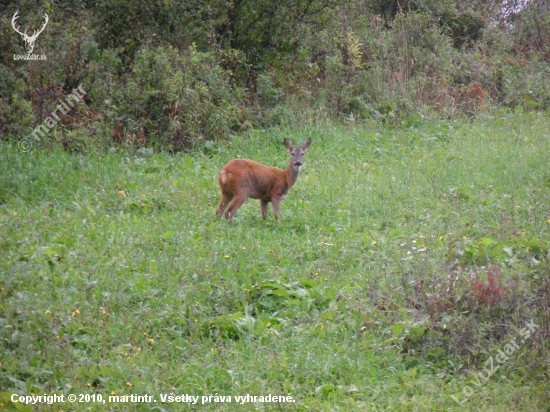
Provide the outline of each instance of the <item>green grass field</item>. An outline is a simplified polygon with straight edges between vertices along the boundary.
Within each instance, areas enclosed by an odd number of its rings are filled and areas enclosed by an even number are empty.
[[[550,398],[548,326],[550,222],[550,119],[543,115],[509,114],[471,121],[411,123],[395,127],[374,124],[320,125],[294,129],[258,130],[210,145],[192,154],[157,154],[146,159],[115,150],[103,155],[69,154],[53,147],[23,153],[6,142],[0,148],[0,403],[7,409],[33,410],[31,406],[11,403],[10,395],[52,394],[153,395],[157,403],[58,403],[38,410],[179,410],[440,411],[444,410],[547,411]],[[261,219],[259,202],[251,199],[238,210],[232,226],[214,216],[220,197],[216,174],[230,158],[241,157],[284,168],[289,156],[282,142],[286,136],[296,145],[312,137],[301,175],[281,205],[281,221],[275,222],[271,206],[267,222]],[[539,327],[490,378],[472,385],[472,378],[531,318]],[[161,402],[161,394],[231,397],[231,403],[203,403]],[[236,403],[235,396],[291,396],[294,403]],[[489,274],[497,272],[497,287],[483,286],[499,302],[490,304],[472,288],[474,282],[490,285]]]

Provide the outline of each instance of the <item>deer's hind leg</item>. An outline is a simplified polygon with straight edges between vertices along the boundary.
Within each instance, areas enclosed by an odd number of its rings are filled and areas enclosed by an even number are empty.
[[[233,198],[233,196],[227,193],[222,191],[222,198],[217,209],[216,214],[219,219],[223,214],[229,203]]]
[[[229,223],[233,223],[232,222],[233,217],[240,206],[245,203],[248,198],[247,194],[246,193],[242,193],[240,194],[236,194],[231,201],[231,202],[225,213],[226,218]]]

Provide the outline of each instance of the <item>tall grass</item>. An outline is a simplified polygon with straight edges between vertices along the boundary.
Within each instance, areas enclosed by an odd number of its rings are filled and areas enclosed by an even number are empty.
[[[482,120],[425,123],[418,121],[391,128],[376,123],[340,125],[325,123],[294,129],[256,130],[210,146],[192,156],[157,154],[149,159],[116,152],[105,155],[71,155],[61,150],[21,152],[8,143],[2,143],[0,185],[0,323],[1,402],[11,408],[10,394],[83,393],[156,395],[157,403],[132,405],[63,404],[62,409],[111,408],[115,410],[199,409],[191,404],[161,404],[159,394],[291,395],[296,402],[280,406],[286,410],[460,410],[451,397],[468,384],[468,371],[476,371],[526,319],[534,319],[542,328],[523,344],[521,354],[507,363],[468,400],[467,407],[486,410],[524,409],[545,411],[549,391],[546,367],[537,359],[548,354],[547,288],[550,208],[548,119],[541,115],[504,114]],[[282,141],[286,136],[296,143],[312,137],[302,174],[281,207],[281,222],[261,220],[259,203],[251,200],[237,211],[233,226],[214,218],[219,196],[216,174],[231,157],[243,157],[283,168],[288,160]],[[508,291],[496,306],[485,305],[472,294],[470,281],[486,282],[489,267],[498,266]],[[204,405],[203,410],[272,410],[274,404]],[[461,281],[449,283],[456,274]]]

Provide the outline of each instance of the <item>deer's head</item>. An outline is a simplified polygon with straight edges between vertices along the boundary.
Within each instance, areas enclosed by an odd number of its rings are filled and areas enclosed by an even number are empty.
[[[290,165],[293,170],[297,172],[300,170],[303,165],[304,161],[304,156],[305,152],[310,145],[312,139],[310,138],[299,146],[293,146],[289,139],[284,139],[284,143],[291,155]]]

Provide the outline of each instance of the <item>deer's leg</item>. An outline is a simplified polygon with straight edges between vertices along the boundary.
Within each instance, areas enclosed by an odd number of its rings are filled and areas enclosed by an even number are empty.
[[[232,199],[232,196],[224,192],[222,192],[222,198],[216,212],[217,217],[220,218],[225,210],[227,206]]]
[[[273,211],[274,211],[275,218],[278,222],[279,219],[280,213],[280,198],[272,198]]]
[[[225,213],[226,218],[229,223],[233,223],[232,222],[233,217],[237,210],[248,198],[246,195],[235,195],[232,200],[226,212]]]
[[[261,213],[263,220],[265,220],[267,219],[268,211],[268,202],[263,200],[260,200],[261,208]]]

